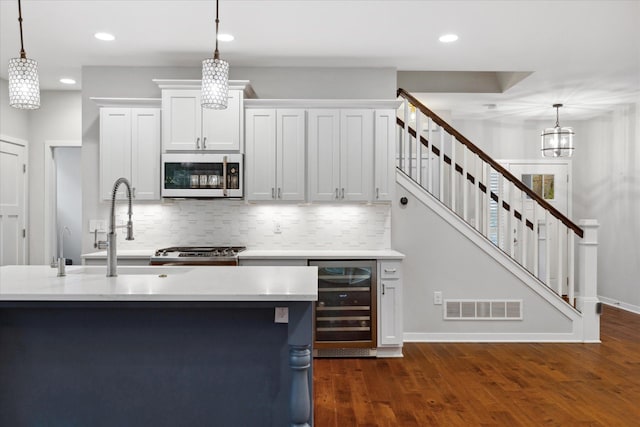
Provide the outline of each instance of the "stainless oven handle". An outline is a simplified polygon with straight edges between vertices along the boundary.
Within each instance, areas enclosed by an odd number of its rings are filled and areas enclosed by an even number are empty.
[[[223,196],[227,197],[227,161],[228,157],[224,155],[223,160]]]

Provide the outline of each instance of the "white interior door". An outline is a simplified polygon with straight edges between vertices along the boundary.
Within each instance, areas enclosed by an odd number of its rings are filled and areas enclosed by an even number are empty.
[[[0,265],[20,265],[25,264],[26,258],[25,231],[26,227],[25,214],[26,189],[25,180],[26,166],[25,147],[0,140]]]
[[[509,161],[503,163],[515,177],[522,181],[537,194],[567,217],[571,219],[570,182],[570,165],[568,161]],[[563,267],[567,265],[567,241],[564,227],[560,227],[561,231],[558,235],[557,220],[550,215],[547,222],[544,209],[527,196],[524,203],[526,217],[532,222],[534,217],[534,205],[536,210],[535,217],[540,228],[539,237],[538,276],[544,281],[548,268],[551,283],[556,290],[558,281],[558,262],[562,262],[563,269],[561,286],[563,290],[566,286],[567,269]],[[522,232],[520,227],[513,227],[511,237],[517,246],[523,240],[517,235]],[[521,210],[522,202],[522,195],[520,191],[516,191],[513,200],[517,210]],[[558,239],[562,239],[562,254],[558,254]],[[533,263],[531,254],[528,261]],[[518,248],[514,252],[519,253]]]

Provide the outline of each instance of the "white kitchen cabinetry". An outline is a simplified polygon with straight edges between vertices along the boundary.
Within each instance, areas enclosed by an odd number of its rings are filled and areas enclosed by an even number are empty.
[[[134,198],[138,200],[160,200],[160,108],[152,108],[146,107],[138,108],[105,106],[100,109],[100,195],[103,200],[110,200],[113,184],[118,178],[123,177],[127,178],[131,184]],[[118,200],[126,198],[125,187],[121,186],[117,195]],[[110,105],[117,104],[112,99],[102,105]],[[96,103],[101,104],[101,100],[95,99]],[[123,106],[128,102],[118,102]]]
[[[252,96],[253,92],[247,81],[230,81],[229,90],[228,107],[223,110],[206,109],[201,107],[201,95],[200,80],[154,80],[162,90],[162,112],[163,116],[162,135],[162,145],[164,151],[242,151],[244,107],[243,103],[245,96]]]
[[[270,200],[305,201],[305,194],[306,173],[305,166],[305,110],[299,109],[246,109],[246,131],[247,199],[251,201]]]
[[[392,109],[375,110],[375,128],[374,181],[374,188],[373,201],[392,201],[395,187],[395,150],[396,110]]]
[[[373,182],[373,159],[374,109],[309,109],[308,137],[309,151],[308,158],[309,172],[310,201],[370,201]]]
[[[379,278],[380,285],[378,289],[378,347],[384,347],[388,346],[397,347],[401,347],[403,342],[402,281],[401,261],[382,261],[378,262],[379,270]]]

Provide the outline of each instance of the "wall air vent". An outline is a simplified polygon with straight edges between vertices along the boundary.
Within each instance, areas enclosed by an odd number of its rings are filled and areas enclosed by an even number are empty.
[[[522,300],[468,300],[445,300],[444,319],[447,320],[523,320],[522,304]]]

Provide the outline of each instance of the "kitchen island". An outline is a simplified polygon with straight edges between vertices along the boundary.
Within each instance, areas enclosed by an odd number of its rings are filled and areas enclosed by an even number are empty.
[[[69,267],[66,277],[56,277],[56,270],[45,266],[0,266],[0,425],[66,425],[119,426],[297,425],[312,424],[312,360],[310,356],[312,337],[312,304],[317,298],[317,270],[312,267],[119,267],[117,277],[106,278],[104,267]],[[287,310],[289,323],[276,323],[274,316],[278,311],[281,322]]]

